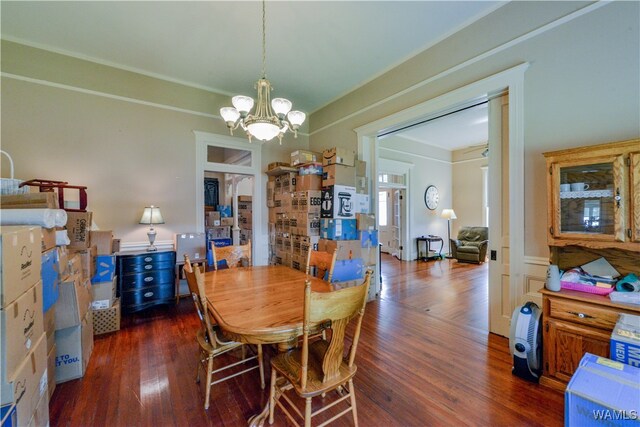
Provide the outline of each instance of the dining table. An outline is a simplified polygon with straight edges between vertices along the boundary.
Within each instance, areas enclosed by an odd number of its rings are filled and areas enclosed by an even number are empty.
[[[234,341],[250,344],[277,344],[279,351],[285,351],[296,346],[299,338],[303,333],[304,282],[310,280],[313,292],[328,292],[332,290],[329,283],[294,269],[281,265],[262,266],[244,267],[211,271],[204,273],[205,292],[208,302],[208,309],[226,336]],[[259,413],[248,420],[249,425],[262,426],[268,416],[270,403],[268,400],[264,409]]]

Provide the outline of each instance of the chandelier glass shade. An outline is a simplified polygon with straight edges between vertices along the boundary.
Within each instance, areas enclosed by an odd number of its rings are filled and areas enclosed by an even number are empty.
[[[257,92],[257,102],[255,102],[255,111],[251,113],[254,106],[254,98],[242,95],[237,95],[232,98],[233,107],[224,107],[220,109],[220,114],[232,134],[235,129],[242,127],[250,141],[254,138],[263,141],[269,141],[276,137],[282,142],[283,135],[288,131],[292,131],[297,138],[297,131],[306,118],[305,112],[297,111],[292,111],[292,102],[283,98],[275,98],[271,101],[271,84],[266,77],[266,48],[265,1],[263,0],[262,17],[262,47],[263,51],[262,64],[262,76],[255,85]]]

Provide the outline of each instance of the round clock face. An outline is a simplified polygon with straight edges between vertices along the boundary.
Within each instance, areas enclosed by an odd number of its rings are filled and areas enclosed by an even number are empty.
[[[438,191],[436,187],[431,185],[426,188],[424,197],[425,203],[428,209],[433,210],[437,209],[439,199],[439,195]]]

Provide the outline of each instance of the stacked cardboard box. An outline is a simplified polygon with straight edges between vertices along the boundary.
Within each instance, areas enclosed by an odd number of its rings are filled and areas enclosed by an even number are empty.
[[[299,150],[291,153],[291,165],[297,166],[298,174],[290,172],[290,168],[284,167],[277,173],[278,166],[268,170],[269,180],[267,186],[267,206],[269,210],[269,258],[271,264],[282,264],[305,271],[309,249],[338,253],[336,267],[334,271],[334,280],[338,280],[337,288],[359,284],[367,267],[374,269],[378,252],[377,232],[374,215],[369,214],[369,188],[366,176],[366,162],[356,160],[354,151],[333,147],[321,153]],[[372,282],[370,300],[378,292],[376,283]]]
[[[320,229],[320,214],[321,180],[322,166],[318,162],[321,158],[321,154],[303,150],[299,150],[291,153],[291,164],[296,166],[299,172],[290,172],[290,168],[286,169],[283,173],[277,176],[270,175],[267,187],[267,205],[269,209],[269,254],[271,263],[284,265],[305,271],[309,248],[317,248]]]
[[[68,212],[66,229],[70,242],[69,247],[58,246],[59,266],[59,298],[54,307],[55,311],[53,319],[47,322],[55,331],[52,339],[47,332],[48,341],[49,375],[51,384],[61,383],[83,376],[93,348],[93,290],[92,281],[96,283],[99,298],[96,307],[104,307],[110,304],[110,298],[102,298],[105,281],[112,284],[115,279],[115,264],[113,232],[109,230],[105,231],[90,230],[93,217],[93,212]]]
[[[322,220],[320,249],[331,253],[337,250],[337,263],[334,269],[334,288],[339,289],[361,283],[364,272],[368,269],[375,270],[376,259],[378,255],[378,237],[374,215],[370,213],[370,206],[368,180],[366,176],[366,162],[355,159],[355,152],[340,148],[333,148],[324,151],[323,156],[322,207],[321,214]],[[373,299],[378,292],[377,276],[373,275],[368,299]]]
[[[41,277],[42,247],[42,235],[40,227],[27,226],[5,227],[0,228],[0,260],[1,264],[0,283],[0,371],[0,404],[3,408],[2,412],[12,412],[17,425],[30,425],[36,419],[44,425],[48,423],[47,362],[47,342],[44,327],[43,296]]]
[[[120,330],[120,306],[119,302],[116,298],[117,282],[117,278],[115,274],[115,256],[112,252],[112,246],[113,234],[111,230],[105,231],[90,231],[91,239],[96,249],[96,263],[95,274],[91,277],[92,313],[93,335],[99,335]]]
[[[240,229],[240,244],[243,245],[247,244],[249,240],[253,240],[252,237],[253,217],[252,200],[252,196],[238,196],[238,226]]]
[[[214,210],[208,210],[205,214],[206,238],[205,247],[206,245],[206,256],[212,261],[211,246],[212,245],[219,247],[227,246],[232,244],[231,227],[233,226],[232,209],[230,205],[217,205]]]

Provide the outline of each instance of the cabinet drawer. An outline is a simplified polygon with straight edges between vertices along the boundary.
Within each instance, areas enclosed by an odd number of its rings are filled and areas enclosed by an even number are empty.
[[[132,291],[126,291],[121,295],[123,307],[132,307],[160,301],[167,301],[173,299],[175,291],[173,284],[164,284],[166,285],[153,286]]]
[[[121,278],[121,282],[122,290],[125,291],[164,284],[174,285],[174,271],[172,267],[171,269],[160,270],[134,274],[124,275]]]
[[[561,319],[575,323],[582,324],[611,331],[615,326],[618,319],[619,313],[615,311],[589,304],[559,299],[550,299],[550,315],[552,318]]]
[[[136,273],[173,268],[175,263],[171,260],[159,261],[153,261],[147,262],[143,261],[143,257],[139,259],[135,259],[127,260],[123,261],[122,268],[123,274]]]

